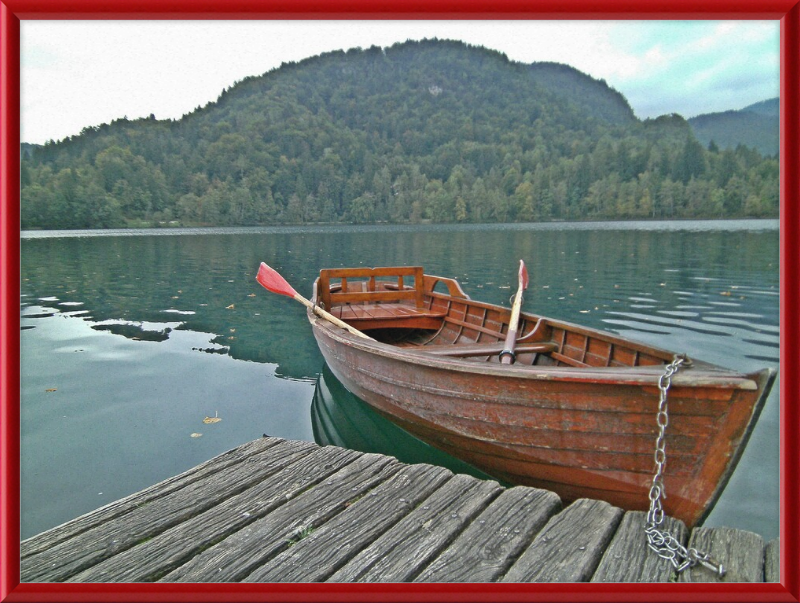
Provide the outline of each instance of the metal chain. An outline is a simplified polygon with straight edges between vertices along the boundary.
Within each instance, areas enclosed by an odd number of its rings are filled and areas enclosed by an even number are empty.
[[[660,529],[665,517],[662,502],[666,497],[663,474],[667,459],[665,435],[669,420],[668,411],[668,393],[673,376],[683,364],[689,365],[691,361],[684,355],[676,355],[659,378],[658,387],[660,394],[656,419],[658,427],[654,457],[655,471],[649,493],[650,506],[645,527],[649,547],[662,558],[669,560],[678,573],[699,563],[714,572],[721,579],[726,573],[723,565],[711,559],[708,554],[700,552],[693,548],[686,548],[670,533]]]

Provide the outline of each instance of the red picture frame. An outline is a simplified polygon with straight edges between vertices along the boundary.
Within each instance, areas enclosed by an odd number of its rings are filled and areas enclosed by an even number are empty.
[[[0,11],[0,301],[0,602],[47,601],[478,601],[798,601],[800,597],[798,542],[800,536],[798,464],[800,385],[798,347],[798,242],[800,207],[800,97],[800,1],[789,0],[493,0],[225,0],[1,0]],[[20,584],[19,570],[20,410],[19,315],[16,304],[20,296],[19,240],[20,60],[20,21],[24,19],[169,19],[555,19],[780,19],[781,91],[780,196],[781,378],[780,392],[781,482],[781,584],[434,584],[277,584]]]

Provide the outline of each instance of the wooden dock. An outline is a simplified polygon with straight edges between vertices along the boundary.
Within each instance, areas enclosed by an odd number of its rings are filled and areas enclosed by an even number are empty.
[[[670,563],[648,549],[644,533],[644,512],[625,512],[604,502],[583,499],[564,508],[555,493],[527,487],[508,488],[430,465],[405,465],[391,457],[266,436],[232,450],[186,472],[21,542],[21,582],[700,582],[778,582],[778,541],[766,544],[758,534],[725,528],[687,530],[677,521],[670,524],[685,544],[707,551],[729,570],[721,580],[699,565],[676,576]]]

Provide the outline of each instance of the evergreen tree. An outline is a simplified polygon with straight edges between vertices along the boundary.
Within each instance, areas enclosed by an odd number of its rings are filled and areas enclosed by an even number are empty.
[[[703,149],[685,119],[675,115],[640,122],[620,93],[567,66],[550,64],[521,65],[496,52],[455,42],[432,41],[400,43],[390,48],[327,53],[244,80],[220,94],[220,99],[178,120],[124,119],[86,129],[78,136],[36,147],[26,146],[21,169],[21,211],[23,228],[71,228],[155,225],[175,221],[185,225],[234,225],[349,221],[436,222],[755,216],[778,216],[778,161],[746,146],[721,151],[714,143]]]

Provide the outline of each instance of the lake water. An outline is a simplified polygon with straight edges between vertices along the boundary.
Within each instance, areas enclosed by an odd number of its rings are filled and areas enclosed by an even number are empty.
[[[693,221],[471,226],[397,226],[90,232],[25,232],[22,239],[21,426],[22,533],[23,539],[165,479],[231,448],[266,434],[391,454],[407,462],[437,462],[459,472],[471,469],[415,440],[376,415],[344,389],[324,367],[301,305],[265,291],[253,280],[261,260],[273,266],[307,297],[320,267],[395,265],[422,265],[428,273],[457,278],[473,299],[506,304],[514,291],[519,258],[525,259],[531,278],[523,309],[610,331],[740,370],[779,366],[779,250],[777,221]],[[753,530],[770,540],[778,535],[779,458],[777,381],[739,467],[706,524]]]

